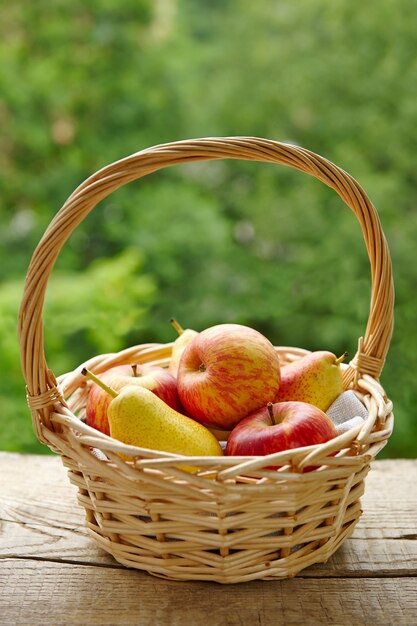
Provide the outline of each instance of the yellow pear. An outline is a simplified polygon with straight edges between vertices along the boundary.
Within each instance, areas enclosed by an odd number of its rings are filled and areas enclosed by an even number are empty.
[[[181,325],[174,318],[169,321],[178,333],[178,336],[174,342],[172,349],[172,353],[170,362],[168,370],[172,375],[177,376],[178,368],[181,356],[184,351],[186,347],[199,333],[192,329],[183,329]]]
[[[223,455],[222,449],[214,435],[205,427],[190,418],[175,411],[148,389],[131,385],[126,385],[109,404],[108,415],[111,436],[127,444],[155,450],[190,456],[219,456]]]
[[[342,372],[340,364],[348,354],[344,353],[339,359],[333,353],[326,351],[315,351],[291,363],[281,367],[281,379],[279,389],[273,402],[294,401],[306,402],[319,408],[325,412],[336,398],[344,391],[343,387]]]

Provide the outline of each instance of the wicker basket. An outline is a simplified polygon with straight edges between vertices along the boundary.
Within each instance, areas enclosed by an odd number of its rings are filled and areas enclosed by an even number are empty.
[[[121,563],[168,579],[217,581],[223,583],[292,577],[311,564],[326,561],[352,532],[361,514],[360,500],[371,461],[388,440],[393,428],[392,405],[378,381],[391,338],[393,321],[393,289],[390,256],[375,208],[353,178],[327,160],[303,148],[263,139],[232,137],[182,141],[149,148],[103,168],[78,187],[52,221],[35,251],[29,268],[19,318],[20,355],[36,437],[61,456],[71,482],[79,488],[79,504],[86,509],[86,525],[95,541]],[[263,457],[184,457],[125,445],[85,425],[80,418],[85,407],[89,384],[80,372],[85,365],[98,374],[117,364],[149,362],[168,365],[173,344],[141,344],[118,353],[97,356],[73,371],[56,379],[45,360],[42,315],[46,286],[56,258],[70,234],[96,204],[120,186],[165,167],[189,162],[227,158],[278,163],[304,171],[335,190],[355,213],[363,231],[371,267],[372,290],[369,319],[355,357],[344,369],[344,387],[353,389],[370,413],[365,423],[324,444],[290,450]],[[276,348],[283,363],[301,357],[304,349]],[[196,474],[179,469],[185,461],[196,468]],[[131,457],[131,461],[121,460],[120,453]],[[282,467],[278,472],[267,468],[272,465]],[[313,471],[302,471],[313,466]]]

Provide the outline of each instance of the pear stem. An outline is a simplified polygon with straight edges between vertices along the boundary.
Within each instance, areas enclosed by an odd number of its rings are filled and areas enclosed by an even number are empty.
[[[348,355],[348,352],[344,352],[341,356],[336,359],[335,364],[336,365],[338,365],[344,361]]]
[[[170,321],[170,323],[175,330],[177,331],[178,335],[182,335],[184,331],[184,329],[183,328],[175,318],[171,318]]]
[[[118,394],[115,390],[110,387],[94,374],[89,370],[85,368],[83,368],[81,373],[88,378],[97,384],[114,398],[116,398]]]

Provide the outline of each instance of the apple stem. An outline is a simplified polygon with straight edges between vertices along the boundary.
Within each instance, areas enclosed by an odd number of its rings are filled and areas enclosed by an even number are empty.
[[[275,421],[273,409],[273,404],[272,402],[268,402],[267,404],[267,408],[269,416],[270,417],[272,422],[275,423]]]
[[[133,377],[138,377],[137,368],[138,367],[137,364],[132,364],[131,366],[133,373]]]
[[[170,323],[175,330],[177,331],[178,335],[182,335],[184,331],[184,329],[183,328],[175,318],[171,318],[170,321]]]
[[[83,368],[81,373],[88,378],[97,384],[114,398],[117,397],[118,393],[113,389],[110,387],[94,374],[89,370],[87,368]]]
[[[335,364],[336,365],[338,365],[344,361],[348,355],[348,352],[344,352],[341,356],[336,359]]]

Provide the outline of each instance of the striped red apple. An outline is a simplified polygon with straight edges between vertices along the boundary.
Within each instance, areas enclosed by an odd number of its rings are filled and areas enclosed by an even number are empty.
[[[236,324],[220,324],[203,330],[187,345],[183,353],[178,367],[177,382],[180,399],[188,415],[207,426],[212,428],[226,431],[232,429],[243,417],[273,400],[278,390],[280,379],[280,366],[278,354],[269,340],[259,332],[247,326]]]

